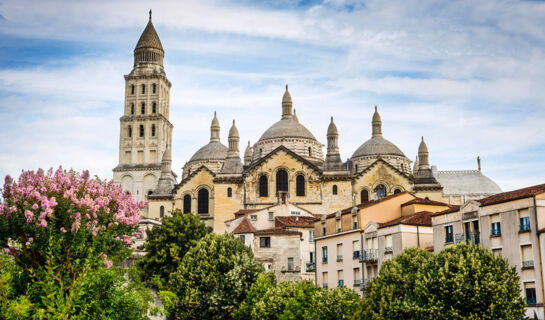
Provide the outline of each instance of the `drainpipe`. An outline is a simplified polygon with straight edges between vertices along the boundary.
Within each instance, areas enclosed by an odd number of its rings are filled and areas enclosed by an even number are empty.
[[[362,283],[364,283],[366,278],[365,277],[365,271],[366,271],[365,267],[365,263],[362,258],[363,258],[363,239],[364,241],[363,235],[364,233],[360,231],[361,242],[360,243],[360,258],[362,270]],[[364,293],[363,291],[362,296]]]
[[[543,269],[541,249],[541,240],[544,236],[543,232],[542,234],[538,233],[538,227],[537,206],[536,197],[534,194],[533,196],[534,211],[535,225],[536,225],[535,230],[538,240],[539,247],[538,253],[539,251],[539,260],[540,266],[539,270],[541,282],[541,291],[543,295],[542,298],[545,297],[544,283],[543,276]]]
[[[419,231],[419,225],[416,225],[417,231],[417,248],[420,248],[420,244]]]
[[[315,279],[314,284],[317,285],[317,248],[316,239],[314,239],[314,247],[315,251],[314,249],[315,256],[314,254],[315,262],[315,272],[314,270],[315,275]]]

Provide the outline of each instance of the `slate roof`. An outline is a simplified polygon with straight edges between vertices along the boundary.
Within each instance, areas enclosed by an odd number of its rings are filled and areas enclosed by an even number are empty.
[[[302,233],[298,231],[292,230],[288,230],[280,228],[272,228],[270,229],[266,229],[258,230],[253,233],[256,235],[302,235]]]
[[[391,199],[408,193],[407,191],[396,194],[387,196],[383,198],[377,200],[373,200],[363,203],[358,204],[355,206],[359,209],[361,209],[372,206]],[[351,211],[354,206],[351,206],[351,207],[341,210],[341,214],[351,213]],[[331,218],[336,216],[337,212],[333,212],[333,213],[328,214],[327,213],[326,218]]]
[[[500,193],[477,201],[482,205],[480,206],[486,206],[505,202],[510,201],[522,199],[534,196],[538,194],[545,193],[545,184],[541,184],[512,191]]]
[[[443,194],[447,196],[449,195],[472,194],[480,194],[491,195],[503,192],[501,188],[492,180],[477,170],[458,170],[456,171],[439,171],[435,174],[437,179],[443,188]]]

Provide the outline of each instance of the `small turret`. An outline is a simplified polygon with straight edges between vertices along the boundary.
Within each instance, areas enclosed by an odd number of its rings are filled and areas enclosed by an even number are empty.
[[[375,111],[372,118],[372,137],[375,137],[382,136],[381,124],[382,124],[380,115],[379,115],[377,106],[375,106]]]
[[[340,156],[338,145],[338,131],[336,126],[333,120],[333,117],[331,117],[331,121],[328,127],[327,134],[327,147],[326,162],[325,164],[326,170],[339,170],[343,169],[343,165]]]
[[[250,144],[250,141],[248,141],[248,144],[245,151],[244,155],[244,159],[245,165],[249,165],[251,163],[253,155],[253,150]]]
[[[293,114],[293,119],[298,122],[299,122],[299,120],[296,114],[296,111],[294,107]]]
[[[155,29],[152,22],[151,15],[151,9],[149,15],[149,19],[148,23],[143,32],[134,50],[134,66],[146,65],[153,64],[163,67],[164,54],[164,50],[162,46],[161,42]]]
[[[290,94],[288,90],[288,86],[286,83],[286,89],[282,99],[282,119],[289,119],[293,118],[292,109],[293,104],[292,103],[292,99]]]
[[[421,169],[428,169],[429,167],[429,160],[428,158],[429,154],[427,146],[422,136],[422,138],[421,143],[420,143],[418,151],[419,167],[419,171]]]
[[[171,167],[172,159],[171,150],[171,146],[167,144],[165,151],[164,151],[161,163],[161,174],[158,183],[157,189],[153,193],[153,195],[170,195],[174,187],[175,181],[172,172]]]
[[[233,120],[233,123],[231,128],[229,132],[228,141],[229,146],[227,157],[239,157],[239,139],[240,141],[238,129],[235,124],[235,120]]]
[[[477,158],[478,168],[479,173],[481,170],[481,159],[479,155]]]
[[[211,133],[210,142],[220,142],[220,127],[216,112],[214,112],[214,117],[211,123]]]
[[[413,168],[413,175],[416,175],[418,171],[419,167],[419,160],[417,155],[416,157]]]
[[[227,156],[222,168],[221,173],[224,174],[237,174],[242,172],[242,164],[239,153],[239,133],[237,128],[235,124],[235,120],[233,120],[233,124],[229,131],[228,140],[228,145],[229,143],[228,149]]]

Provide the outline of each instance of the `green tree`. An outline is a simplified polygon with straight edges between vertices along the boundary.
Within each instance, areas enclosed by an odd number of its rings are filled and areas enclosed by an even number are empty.
[[[187,251],[195,245],[197,241],[207,234],[207,229],[197,216],[189,214],[184,214],[178,210],[173,212],[172,217],[163,217],[161,226],[155,226],[151,229],[147,231],[147,239],[144,248],[147,254],[137,261],[136,265],[139,270],[139,274],[143,281],[151,284],[155,287],[161,289],[167,284],[170,274],[176,271]]]
[[[194,247],[189,250],[183,258],[176,272],[171,275],[169,282],[170,293],[162,291],[161,295],[164,299],[166,311],[169,319],[229,319],[231,315],[245,298],[251,286],[256,280],[259,274],[264,271],[262,264],[256,261],[251,250],[239,240],[230,235],[225,235],[208,234],[196,243]]]
[[[378,277],[369,284],[360,308],[356,315],[355,319],[499,319],[524,319],[525,307],[520,295],[519,278],[514,267],[510,268],[508,262],[500,257],[494,256],[490,251],[477,246],[461,244],[457,246],[446,248],[435,256],[420,249],[410,249],[383,264]]]
[[[351,288],[342,287],[327,290],[321,289],[316,291],[312,299],[310,307],[305,315],[305,319],[312,320],[324,320],[347,319],[351,319],[358,308],[361,300],[360,296]]]

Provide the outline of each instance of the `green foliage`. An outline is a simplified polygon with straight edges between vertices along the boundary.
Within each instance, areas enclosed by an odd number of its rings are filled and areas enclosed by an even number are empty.
[[[514,267],[510,268],[507,261],[478,246],[461,244],[457,246],[447,248],[436,255],[417,249],[410,249],[383,264],[379,275],[368,287],[360,309],[356,315],[355,319],[524,319],[525,305],[520,295],[519,278]]]
[[[256,280],[259,274],[264,271],[262,264],[255,260],[252,251],[239,240],[230,235],[224,235],[208,234],[196,243],[194,247],[190,249],[184,257],[176,272],[171,275],[169,283],[170,290],[173,294],[163,292],[160,296],[169,298],[166,307],[169,319],[229,319],[231,315],[245,298],[251,286]]]
[[[26,296],[17,296],[14,286],[14,278],[17,278],[21,271],[5,254],[0,253],[0,320],[9,319],[25,319],[30,315],[32,308],[32,304]]]
[[[354,290],[345,287],[327,290],[318,287],[305,281],[293,282],[284,282],[277,284],[272,274],[261,274],[250,290],[246,299],[235,313],[233,318],[241,320],[249,319],[254,320],[276,320],[299,319],[303,320],[326,319],[349,319],[358,305],[360,298]]]
[[[167,284],[170,274],[175,272],[180,264],[184,256],[190,248],[194,246],[196,242],[207,234],[206,226],[202,223],[198,217],[190,214],[184,214],[180,211],[174,211],[171,217],[163,217],[161,226],[155,226],[150,230],[147,231],[147,240],[144,246],[147,254],[137,261],[137,268],[140,269],[140,275],[143,281],[156,288],[162,289]]]

